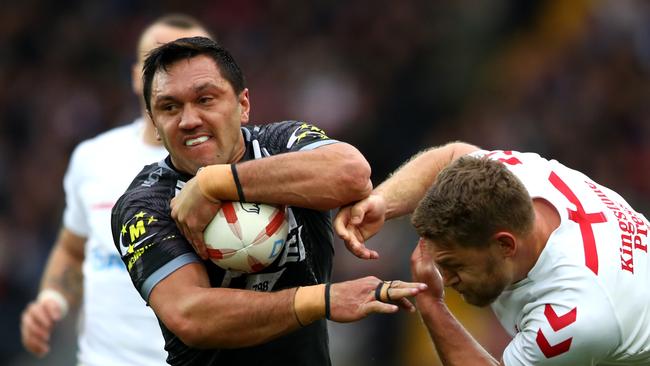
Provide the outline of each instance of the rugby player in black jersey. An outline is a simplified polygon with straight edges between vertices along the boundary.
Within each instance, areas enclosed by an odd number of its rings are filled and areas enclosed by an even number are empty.
[[[250,106],[249,93],[240,70],[228,51],[206,37],[183,38],[152,51],[144,63],[144,102],[160,137],[169,154],[166,159],[145,167],[113,208],[112,229],[114,240],[136,288],[156,313],[165,337],[169,364],[177,365],[330,365],[326,318],[340,322],[356,321],[372,313],[393,313],[401,307],[412,312],[415,308],[405,297],[415,295],[426,288],[424,284],[395,281],[386,284],[373,276],[341,283],[329,284],[333,252],[330,210],[366,197],[371,192],[370,167],[358,150],[348,144],[330,139],[317,127],[302,122],[288,121],[259,126],[248,126]],[[290,229],[283,252],[273,264],[260,272],[246,275],[223,270],[209,261],[201,233],[225,200],[287,204]]]

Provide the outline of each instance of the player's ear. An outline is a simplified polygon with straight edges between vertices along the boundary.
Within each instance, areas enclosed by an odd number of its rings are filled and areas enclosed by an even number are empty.
[[[142,66],[138,63],[134,63],[132,66],[132,72],[131,79],[132,89],[134,93],[138,96],[142,96],[143,92],[142,71]]]
[[[499,250],[502,254],[504,258],[513,257],[517,251],[517,247],[519,243],[517,238],[511,233],[506,231],[496,232],[492,237],[492,241],[498,245]]]
[[[249,92],[248,88],[244,88],[244,90],[240,93],[238,97],[238,101],[240,106],[240,120],[242,125],[248,123],[249,121],[250,105],[250,101]]]

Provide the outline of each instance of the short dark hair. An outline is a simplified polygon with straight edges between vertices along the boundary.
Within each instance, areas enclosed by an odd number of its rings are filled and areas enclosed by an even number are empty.
[[[440,172],[435,182],[418,205],[411,219],[412,223],[420,237],[431,240],[442,246],[457,245],[467,247],[484,247],[488,245],[490,237],[499,230],[505,230],[523,235],[533,228],[534,214],[531,197],[521,181],[501,162],[485,158],[464,156],[454,162]]]
[[[158,70],[166,70],[169,66],[178,61],[184,59],[189,59],[201,55],[205,55],[213,59],[219,70],[223,78],[227,80],[231,85],[236,95],[240,93],[245,89],[245,80],[242,71],[230,53],[215,41],[205,37],[189,37],[175,40],[159,47],[150,52],[144,62],[143,69],[143,95],[147,110],[151,115],[151,92],[153,77]]]

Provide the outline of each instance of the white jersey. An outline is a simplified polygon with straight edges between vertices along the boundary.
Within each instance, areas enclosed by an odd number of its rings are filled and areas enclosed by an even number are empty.
[[[552,233],[538,260],[526,278],[507,289],[492,306],[505,329],[514,337],[504,352],[503,360],[506,366],[527,365],[650,365],[650,257],[647,252],[649,223],[644,216],[634,211],[620,195],[596,183],[580,172],[570,169],[555,161],[548,161],[536,154],[498,151],[492,152],[480,151],[474,155],[486,155],[503,162],[523,183],[532,197],[543,197],[556,208],[561,218],[560,226]]]
[[[162,333],[154,313],[145,303],[136,291],[113,243],[110,225],[112,207],[144,165],[163,159],[167,154],[163,147],[146,145],[143,140],[144,121],[139,119],[130,124],[115,128],[83,142],[74,150],[64,181],[66,204],[64,215],[64,227],[80,236],[87,238],[83,268],[84,281],[83,296],[83,306],[80,313],[78,362],[83,366],[106,365],[157,365],[165,364],[166,355]]]

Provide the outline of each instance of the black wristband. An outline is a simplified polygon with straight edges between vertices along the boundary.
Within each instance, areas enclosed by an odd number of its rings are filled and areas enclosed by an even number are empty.
[[[236,167],[236,164],[232,163],[234,164],[229,165],[231,166],[231,170],[236,187],[238,196],[240,202],[246,202],[246,200],[244,195],[242,186],[239,179],[238,174]]]
[[[330,320],[331,316],[330,305],[330,289],[331,285],[330,283],[326,283],[325,288],[325,318],[329,320]]]

